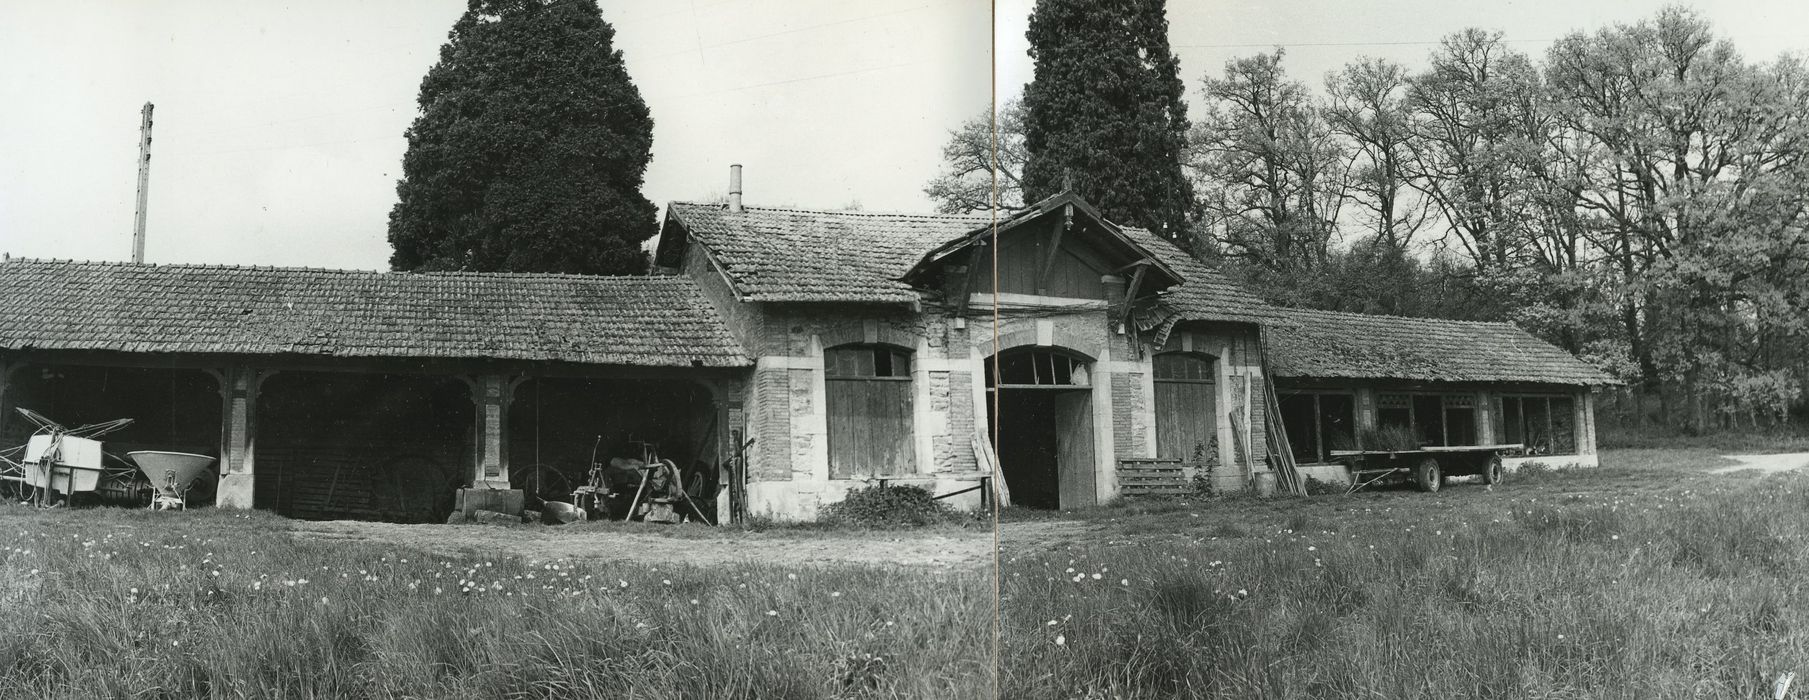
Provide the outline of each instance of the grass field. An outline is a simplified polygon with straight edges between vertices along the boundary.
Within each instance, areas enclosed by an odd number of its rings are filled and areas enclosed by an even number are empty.
[[[987,697],[992,694],[993,586],[989,571],[741,564],[694,569],[675,560],[669,565],[523,560],[500,553],[438,556],[379,544],[310,541],[289,535],[290,522],[262,513],[201,510],[181,514],[108,509],[42,512],[19,506],[0,506],[0,698],[142,697],[701,698]]]
[[[1561,698],[1768,697],[1772,679],[1809,659],[1809,475],[1707,474],[1704,469],[1729,464],[1710,448],[1606,451],[1601,469],[1516,474],[1502,487],[1455,484],[1435,495],[1396,488],[1300,499],[1130,502],[1068,514],[1007,512],[1003,527],[1001,695],[1008,698]],[[675,544],[672,562],[533,561],[506,554],[531,530],[505,529],[491,549],[297,538],[304,526],[263,513],[200,510],[183,514],[104,509],[49,512],[0,505],[0,698],[119,697],[992,698],[994,583],[989,568],[681,563],[686,544],[728,538],[731,548],[787,547],[793,536],[855,548],[905,546],[912,534],[765,527],[744,531],[596,524],[562,530],[569,538],[662,537]],[[949,538],[972,530],[944,525],[915,535]],[[486,543],[472,526],[443,532]]]
[[[1003,695],[1010,698],[1454,698],[1583,698],[1770,697],[1770,685],[1782,671],[1808,672],[1809,646],[1809,475],[1707,475],[1700,468],[1722,465],[1711,450],[1621,450],[1604,454],[1600,469],[1522,475],[1497,488],[1456,484],[1433,496],[1404,489],[1264,502],[1246,499],[1130,505],[1081,512],[1089,533],[1062,546],[1013,548],[1013,541],[1045,524],[1033,518],[1005,525]]]

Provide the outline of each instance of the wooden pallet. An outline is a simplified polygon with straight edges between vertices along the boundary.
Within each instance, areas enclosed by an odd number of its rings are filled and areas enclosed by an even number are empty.
[[[1120,495],[1128,497],[1151,496],[1177,496],[1190,494],[1194,491],[1185,476],[1184,463],[1177,459],[1128,459],[1120,460],[1117,472]]]

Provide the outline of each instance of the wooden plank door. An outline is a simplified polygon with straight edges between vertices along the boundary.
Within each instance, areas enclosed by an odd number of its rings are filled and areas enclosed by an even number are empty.
[[[1097,505],[1093,443],[1094,439],[1090,391],[1063,391],[1051,396],[1055,405],[1053,429],[1056,437],[1060,508],[1066,509]]]
[[[1158,457],[1182,460],[1191,463],[1207,461],[1216,456],[1213,440],[1217,433],[1216,418],[1216,384],[1199,382],[1178,382],[1157,380],[1154,385],[1156,406]]]

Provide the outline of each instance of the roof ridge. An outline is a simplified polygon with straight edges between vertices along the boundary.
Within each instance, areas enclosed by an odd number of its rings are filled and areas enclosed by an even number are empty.
[[[1508,321],[1487,321],[1418,316],[1404,316],[1400,315],[1328,310],[1315,308],[1282,306],[1270,303],[1271,307],[1285,313],[1303,312],[1308,313],[1317,313],[1371,318],[1392,319],[1475,325],[1501,326],[1519,328],[1516,324]]]
[[[795,207],[767,207],[743,206],[744,211],[776,212],[876,218],[905,218],[931,220],[954,220],[980,222],[995,220],[993,216],[978,214],[950,214],[885,210],[836,210]],[[667,204],[723,209],[724,205],[715,203],[673,200]]]
[[[234,270],[325,273],[349,275],[409,277],[544,279],[567,279],[600,281],[651,280],[678,280],[687,278],[675,275],[592,275],[572,273],[465,271],[391,271],[350,268],[340,268],[220,263],[138,263],[125,261],[16,257],[0,262],[0,266],[16,264],[44,264],[153,269],[214,270]]]

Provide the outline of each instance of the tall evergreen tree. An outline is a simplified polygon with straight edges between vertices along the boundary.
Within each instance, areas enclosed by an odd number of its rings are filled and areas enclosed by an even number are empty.
[[[1035,63],[1034,79],[1025,89],[1025,141],[1029,154],[1023,178],[1025,201],[1033,202],[1061,191],[1065,182],[1115,222],[1142,226],[1178,242],[1186,241],[1186,216],[1193,194],[1181,167],[1188,125],[1177,58],[1170,51],[1164,0],[1039,0],[1029,23],[1030,54]]]
[[[469,0],[468,10],[454,26],[436,64],[423,80],[418,99],[420,114],[407,133],[409,144],[388,229],[394,269],[632,274],[645,272],[647,261],[639,246],[655,233],[655,206],[640,193],[652,143],[652,119],[613,42],[614,29],[602,19],[595,0]]]

